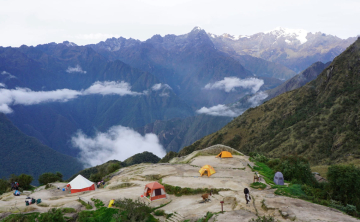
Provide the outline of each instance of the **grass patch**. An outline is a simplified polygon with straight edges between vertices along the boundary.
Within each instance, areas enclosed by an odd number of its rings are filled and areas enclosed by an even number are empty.
[[[61,196],[57,197],[53,197],[49,198],[51,200],[55,200],[63,198],[64,197],[59,197]]]
[[[322,177],[326,179],[327,179],[327,174],[329,166],[328,165],[324,165],[322,166],[315,166],[311,167],[311,171],[314,172],[318,172],[320,175]]]
[[[84,206],[85,206],[86,209],[93,209],[93,207],[89,204],[80,199],[78,199],[78,203],[79,202]]]
[[[207,222],[213,217],[214,213],[210,212],[207,212],[205,216],[203,217],[205,218],[202,218],[196,221],[197,222]]]
[[[271,185],[271,189],[284,188],[288,187],[285,185]]]
[[[133,183],[129,183],[125,182],[127,183],[123,183],[113,186],[109,187],[110,190],[120,189],[130,187],[136,186],[137,185]]]
[[[253,167],[253,171],[257,171],[258,172],[262,175],[264,180],[269,184],[274,184],[273,179],[275,174],[274,170],[273,170],[270,168],[265,164],[261,162],[255,162],[256,166]]]
[[[164,204],[161,204],[160,206],[153,208],[152,207],[152,211],[154,211],[163,207],[171,203],[172,201],[171,199],[170,201]]]
[[[64,213],[74,213],[77,211],[73,208],[60,208],[60,210]]]
[[[47,204],[43,202],[38,204],[37,205],[37,206],[44,207],[49,207],[49,204]]]
[[[211,189],[213,194],[217,194],[221,191],[226,191],[230,189],[221,189],[211,188],[213,189],[205,188],[195,188],[197,189],[189,188],[182,188],[178,186],[173,186],[168,184],[162,183],[161,183],[165,188],[167,194],[173,194],[176,196],[189,195],[193,195],[198,194],[209,193]]]
[[[266,184],[259,182],[253,182],[255,183],[251,183],[250,186],[251,187],[255,189],[261,189],[262,190],[266,188]]]
[[[285,196],[298,198],[301,197],[306,197],[306,195],[302,189],[300,184],[292,184],[288,187],[278,188],[275,192],[276,195],[280,195]]]

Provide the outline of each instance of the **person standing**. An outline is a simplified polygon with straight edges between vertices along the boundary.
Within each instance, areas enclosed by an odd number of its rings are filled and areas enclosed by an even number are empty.
[[[251,199],[250,193],[248,188],[245,188],[244,191],[245,196],[246,204],[250,203]]]

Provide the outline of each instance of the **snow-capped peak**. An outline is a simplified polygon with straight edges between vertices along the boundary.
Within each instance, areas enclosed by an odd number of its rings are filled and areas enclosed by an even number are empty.
[[[277,36],[277,38],[282,37],[294,37],[297,39],[303,44],[308,41],[306,37],[308,33],[308,31],[301,29],[290,29],[279,27],[278,27],[273,30],[264,32],[264,34],[271,34]]]
[[[195,26],[192,31],[199,31],[203,30],[201,27],[197,26]]]
[[[67,41],[62,41],[64,42],[62,43],[68,47],[77,46],[75,43]]]

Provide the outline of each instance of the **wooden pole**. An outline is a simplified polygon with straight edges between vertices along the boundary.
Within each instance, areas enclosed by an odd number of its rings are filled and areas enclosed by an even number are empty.
[[[224,201],[220,201],[221,205],[221,210],[223,214],[223,205]]]

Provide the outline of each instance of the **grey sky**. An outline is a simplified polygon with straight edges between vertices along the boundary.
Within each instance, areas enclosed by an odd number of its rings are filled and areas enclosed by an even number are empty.
[[[182,34],[187,33],[195,26],[200,26],[208,32],[219,34],[227,33],[237,35],[248,35],[263,31],[271,30],[278,26],[295,29],[303,29],[313,32],[319,31],[345,38],[360,34],[358,22],[360,18],[360,0],[352,0],[250,0],[245,1],[235,0],[152,0],[103,0],[99,1],[87,0],[63,0],[59,1],[51,0],[0,0],[0,46],[36,45],[51,42],[60,42],[67,40],[80,45],[99,42],[109,37],[131,37],[137,39],[144,40],[156,34]]]

